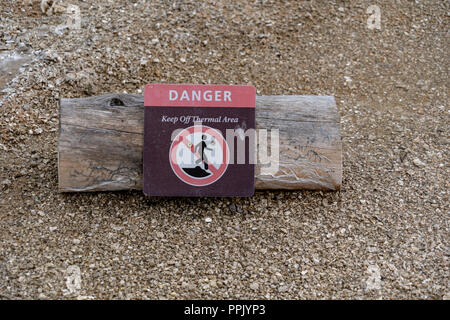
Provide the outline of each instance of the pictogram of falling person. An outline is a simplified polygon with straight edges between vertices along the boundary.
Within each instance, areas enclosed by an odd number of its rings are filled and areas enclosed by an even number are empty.
[[[204,169],[207,170],[208,170],[209,163],[208,165],[208,159],[205,153],[205,150],[213,151],[213,149],[207,147],[207,144],[205,140],[207,139],[207,136],[206,135],[202,135],[202,141],[195,145],[194,152],[194,153],[198,152],[200,154],[200,158],[196,160],[196,164],[198,164],[202,162],[204,163]]]

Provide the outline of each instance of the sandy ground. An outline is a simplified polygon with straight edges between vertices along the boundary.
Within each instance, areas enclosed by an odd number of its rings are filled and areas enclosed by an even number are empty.
[[[70,1],[81,10],[81,30],[61,28],[67,19],[65,14],[41,15],[38,1],[1,0],[0,7],[0,157],[0,299],[47,298],[134,298],[138,299],[225,298],[310,299],[323,298],[444,299],[450,296],[448,252],[449,178],[448,35],[450,4],[446,1],[175,1],[168,6],[164,1]],[[291,94],[335,95],[339,108],[342,126],[344,180],[341,192],[258,192],[251,199],[169,199],[145,198],[141,192],[117,192],[82,194],[57,194],[57,154],[58,98],[87,96],[111,92],[139,93],[147,82],[252,84],[260,95]],[[368,29],[368,6],[378,4],[381,14],[381,29]]]

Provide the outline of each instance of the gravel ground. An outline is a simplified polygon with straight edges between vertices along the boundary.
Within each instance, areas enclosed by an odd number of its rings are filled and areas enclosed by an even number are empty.
[[[70,1],[81,9],[82,22],[79,31],[59,27],[67,18],[64,14],[42,15],[38,1],[1,0],[0,7],[0,67],[0,104],[0,299],[108,299],[112,298],[155,299],[209,298],[350,299],[446,299],[450,298],[448,253],[449,181],[449,107],[447,103],[449,61],[448,50],[449,1],[418,1],[175,1],[170,6],[163,1]],[[260,95],[291,94],[335,95],[342,121],[344,182],[341,192],[258,192],[250,199],[145,198],[141,192],[117,192],[81,194],[57,194],[57,154],[58,98],[87,96],[111,92],[141,93],[146,82],[252,84]],[[368,29],[366,8],[378,4],[381,14],[381,29]],[[5,59],[16,53],[15,64]]]

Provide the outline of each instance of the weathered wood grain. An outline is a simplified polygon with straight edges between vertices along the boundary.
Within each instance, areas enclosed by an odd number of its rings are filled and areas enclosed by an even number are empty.
[[[116,94],[108,94],[100,96],[85,98],[60,99],[60,121],[58,147],[58,172],[59,188],[60,192],[102,191],[142,189],[142,165],[144,100],[142,95]],[[263,174],[264,168],[269,166],[260,163],[256,164],[255,179],[256,189],[325,190],[340,190],[342,178],[342,149],[339,117],[334,99],[330,96],[258,96],[256,102],[256,129],[267,129],[270,137],[271,130],[278,129],[280,142],[279,169],[275,174]]]

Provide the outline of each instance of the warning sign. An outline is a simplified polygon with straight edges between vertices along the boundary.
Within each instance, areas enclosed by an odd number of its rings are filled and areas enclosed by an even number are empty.
[[[152,84],[146,86],[144,101],[144,119],[143,186],[144,194],[152,196],[251,196],[254,192],[254,163],[250,162],[250,155],[254,155],[255,146],[251,134],[255,128],[255,89],[250,86],[216,85],[188,85]],[[238,157],[247,161],[237,161]]]
[[[229,151],[227,143],[220,132],[208,126],[192,126],[185,129],[178,134],[172,143],[170,150],[170,163],[173,171],[179,179],[188,184],[195,186],[205,186],[213,183],[220,179],[227,169],[229,161]]]

